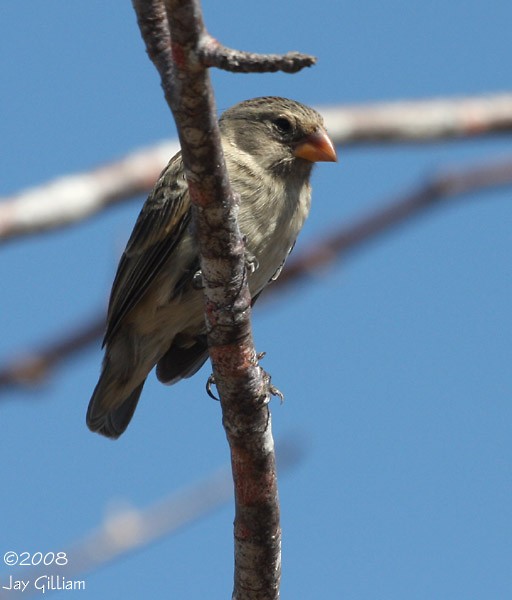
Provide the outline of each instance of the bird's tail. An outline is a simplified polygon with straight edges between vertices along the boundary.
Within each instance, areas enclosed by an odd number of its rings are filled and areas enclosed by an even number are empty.
[[[87,425],[91,431],[99,433],[107,437],[114,439],[118,438],[126,429],[132,418],[145,382],[145,378],[125,399],[119,400],[120,390],[115,388],[109,380],[106,368],[102,373],[89,403],[86,419]]]

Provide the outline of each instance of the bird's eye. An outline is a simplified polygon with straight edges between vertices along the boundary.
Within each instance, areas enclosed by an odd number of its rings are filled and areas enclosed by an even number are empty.
[[[280,118],[276,118],[273,122],[274,124],[280,132],[286,134],[286,133],[290,133],[292,129],[292,125],[290,121],[285,117],[278,117]]]

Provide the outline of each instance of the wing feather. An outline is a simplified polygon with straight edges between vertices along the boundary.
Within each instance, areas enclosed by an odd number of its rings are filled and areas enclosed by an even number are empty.
[[[107,328],[103,345],[109,342],[118,329],[122,320],[129,311],[133,309],[146,293],[151,283],[180,240],[190,221],[190,205],[187,186],[180,153],[173,157],[161,175],[152,192],[143,206],[119,264],[113,285],[109,303]]]

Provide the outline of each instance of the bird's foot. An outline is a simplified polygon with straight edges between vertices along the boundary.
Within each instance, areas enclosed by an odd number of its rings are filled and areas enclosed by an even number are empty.
[[[259,262],[255,256],[246,249],[244,252],[245,266],[249,274],[252,275],[259,267]],[[194,273],[192,280],[192,287],[197,290],[204,289],[205,285],[201,268]]]
[[[284,395],[277,387],[272,384],[271,379],[271,375],[263,369],[261,369],[264,382],[267,389],[266,398],[266,403],[270,402],[271,396],[274,396],[279,398],[281,405],[284,401]],[[216,385],[215,378],[213,372],[208,378],[206,385],[206,391],[209,397],[217,401],[221,400],[214,394],[212,390],[212,386]],[[266,354],[265,352],[261,352],[257,354],[257,361],[261,360]]]
[[[284,401],[284,395],[276,386],[272,384],[271,379],[271,375],[262,369],[264,381],[266,385],[267,389],[267,403],[270,402],[271,396],[278,397],[282,405]]]
[[[271,379],[271,375],[263,369],[260,366],[263,376],[264,381],[268,390],[267,395],[267,402],[269,402],[272,396],[278,397],[281,404],[284,402],[284,395],[277,387],[272,384]],[[266,353],[264,351],[257,354],[258,361],[265,357]]]

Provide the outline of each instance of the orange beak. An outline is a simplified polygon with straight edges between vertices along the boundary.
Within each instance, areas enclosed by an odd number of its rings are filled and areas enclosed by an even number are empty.
[[[313,162],[325,161],[328,162],[337,162],[337,156],[335,148],[326,131],[322,128],[318,128],[316,131],[306,137],[298,143],[294,150],[294,156]]]

